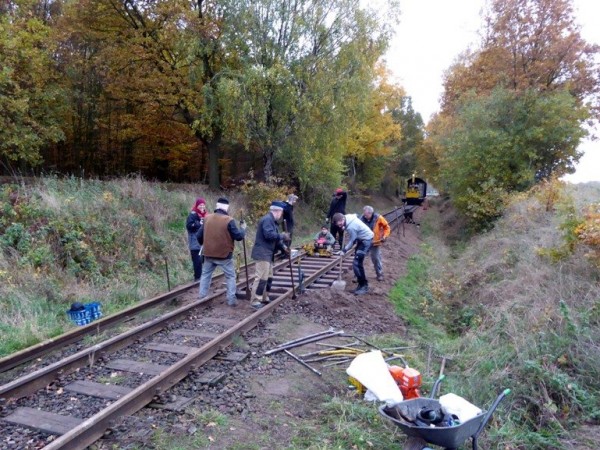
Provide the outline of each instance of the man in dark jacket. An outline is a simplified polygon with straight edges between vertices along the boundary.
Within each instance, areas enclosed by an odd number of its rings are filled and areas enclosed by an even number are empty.
[[[205,217],[203,226],[198,236],[198,240],[203,246],[202,252],[204,257],[204,261],[199,290],[200,298],[206,297],[211,283],[213,271],[219,266],[225,275],[227,290],[227,303],[231,306],[236,306],[236,275],[232,257],[234,248],[234,241],[242,241],[245,236],[246,224],[242,222],[239,229],[235,224],[235,220],[227,214],[229,207],[229,201],[223,197],[218,199],[214,214],[209,214]]]
[[[344,230],[343,228],[338,227],[332,219],[334,214],[339,213],[345,215],[346,208],[347,194],[342,188],[338,188],[335,192],[331,201],[330,206],[326,220],[328,222],[330,222],[330,231],[333,236],[338,240],[341,249],[343,244]]]
[[[285,202],[281,202],[281,206],[283,207],[283,212],[282,216],[284,227],[284,232],[287,232],[289,235],[289,241],[288,246],[292,247],[291,244],[293,237],[293,233],[295,224],[294,219],[294,205],[299,198],[294,194],[290,194]],[[286,253],[281,249],[280,256],[286,257]]]
[[[277,223],[281,219],[283,212],[283,207],[282,202],[272,202],[268,213],[258,221],[255,242],[250,255],[255,262],[255,279],[252,288],[252,298],[253,302],[251,306],[259,308],[268,302],[268,292],[270,291],[273,278],[273,258],[278,245],[282,245],[285,251],[290,252],[285,244],[289,239],[288,233],[279,233]]]

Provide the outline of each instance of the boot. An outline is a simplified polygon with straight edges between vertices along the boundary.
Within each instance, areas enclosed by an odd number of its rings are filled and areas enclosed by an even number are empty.
[[[368,285],[363,285],[356,289],[354,292],[355,295],[362,295],[367,294],[369,290]]]

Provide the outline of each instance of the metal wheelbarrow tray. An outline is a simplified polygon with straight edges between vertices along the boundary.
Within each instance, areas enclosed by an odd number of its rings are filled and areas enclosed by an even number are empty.
[[[420,438],[429,443],[451,449],[457,449],[467,441],[469,437],[473,437],[473,449],[477,450],[477,437],[485,426],[494,411],[500,402],[511,391],[507,389],[496,398],[489,411],[483,411],[478,415],[458,425],[450,426],[420,426],[410,422],[402,417],[400,411],[407,417],[416,417],[419,411],[425,407],[432,409],[437,409],[441,408],[439,401],[431,398],[418,398],[401,402],[396,405],[389,407],[384,405],[379,408],[380,414],[390,420],[400,428],[407,436]]]

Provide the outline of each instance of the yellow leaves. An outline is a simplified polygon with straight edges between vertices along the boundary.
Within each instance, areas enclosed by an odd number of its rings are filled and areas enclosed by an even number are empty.
[[[600,203],[596,203],[589,206],[586,213],[584,213],[584,221],[575,228],[574,232],[580,242],[589,247],[590,251],[586,256],[593,260],[596,264],[600,266]]]

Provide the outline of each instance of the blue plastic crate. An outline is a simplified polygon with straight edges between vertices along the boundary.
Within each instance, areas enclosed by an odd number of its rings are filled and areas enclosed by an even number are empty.
[[[93,302],[84,305],[84,309],[77,311],[68,310],[66,311],[70,319],[77,325],[81,326],[86,325],[102,316],[101,308],[101,304],[97,302]]]
[[[86,304],[85,307],[86,310],[89,310],[91,322],[102,317],[101,304],[98,302],[91,302],[93,303]]]

